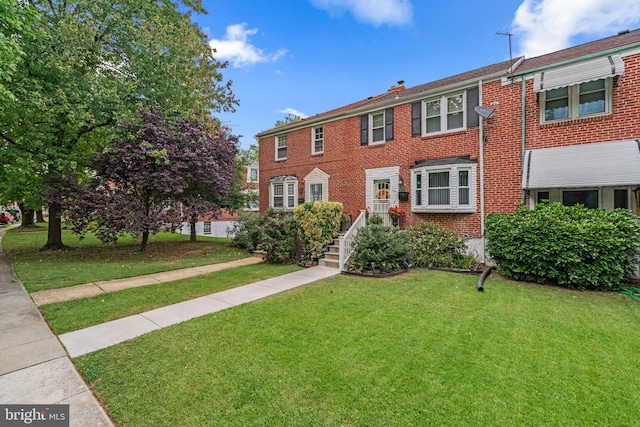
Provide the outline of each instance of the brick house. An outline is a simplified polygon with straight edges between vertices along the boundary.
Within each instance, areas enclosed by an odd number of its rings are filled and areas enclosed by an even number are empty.
[[[529,59],[521,57],[410,88],[400,81],[385,93],[293,123],[259,133],[260,171],[260,206],[262,211],[269,207],[290,209],[305,201],[338,201],[344,204],[345,212],[354,216],[364,206],[385,217],[390,206],[397,206],[408,215],[402,221],[402,228],[420,220],[437,221],[467,238],[472,252],[484,259],[484,216],[492,212],[513,212],[521,202],[533,206],[542,199],[609,209],[624,207],[638,214],[640,183],[640,65],[640,29]]]

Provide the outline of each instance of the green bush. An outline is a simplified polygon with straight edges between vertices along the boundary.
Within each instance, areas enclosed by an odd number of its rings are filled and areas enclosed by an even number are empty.
[[[434,222],[421,221],[416,225],[410,226],[407,230],[407,234],[412,247],[411,254],[411,261],[414,266],[421,267],[458,268],[470,268],[474,263],[473,258],[466,255],[466,246],[463,238],[452,231]]]
[[[231,231],[236,234],[232,241],[233,245],[245,248],[249,251],[260,250],[264,251],[266,260],[271,263],[286,263],[291,262],[294,256],[294,252],[296,228],[296,224],[292,213],[279,209],[270,209],[261,215],[255,217],[250,215],[241,215],[234,225]]]
[[[410,249],[410,245],[405,232],[393,227],[376,224],[371,224],[358,230],[358,232],[354,240],[355,248],[352,264],[355,268],[361,268],[365,270],[379,269],[383,273],[397,271],[408,266],[408,258]]]
[[[322,254],[323,246],[332,243],[334,239],[340,232],[343,213],[343,207],[342,203],[334,202],[309,202],[297,206],[294,210],[294,216],[298,230],[298,235],[304,247],[304,251],[308,259],[318,259]]]
[[[242,248],[250,252],[252,252],[257,249],[259,234],[259,224],[261,223],[262,219],[259,214],[252,212],[242,212],[234,222],[229,232],[229,233],[233,235],[231,245]]]
[[[587,288],[616,290],[637,266],[638,260],[636,254],[640,247],[640,220],[628,210],[620,209],[609,211],[598,209],[588,209],[583,206],[565,207],[558,203],[542,203],[532,210],[522,206],[513,214],[491,213],[486,219],[487,250],[503,274],[518,280],[542,283],[552,283],[571,288],[583,289]]]

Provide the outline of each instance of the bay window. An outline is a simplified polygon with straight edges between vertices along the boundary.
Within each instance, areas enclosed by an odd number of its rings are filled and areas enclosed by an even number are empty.
[[[475,183],[476,171],[475,160],[464,158],[450,158],[452,159],[429,160],[418,162],[412,169],[412,212],[448,212],[471,213],[476,211],[476,187]]]

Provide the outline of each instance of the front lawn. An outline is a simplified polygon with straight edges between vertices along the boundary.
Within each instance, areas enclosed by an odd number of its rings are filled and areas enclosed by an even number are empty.
[[[38,307],[55,334],[61,334],[152,310],[161,307],[200,297],[236,287],[292,272],[300,269],[300,267],[289,265],[260,264],[234,268],[192,278],[154,285],[128,289],[116,292],[101,294],[93,297],[45,305]]]
[[[68,231],[63,231],[63,242],[70,247],[67,251],[40,251],[47,239],[47,226],[30,229],[14,229],[7,232],[2,241],[3,250],[9,258],[17,275],[28,291],[32,292],[106,280],[117,279],[236,260],[250,256],[247,252],[238,248],[230,247],[228,239],[205,237],[199,237],[197,242],[189,242],[189,236],[175,233],[160,233],[149,236],[149,245],[146,252],[139,252],[140,240],[125,236],[115,245],[104,245],[91,233],[82,240]]]
[[[640,362],[640,302],[616,293],[581,292],[505,280],[493,275],[485,284],[485,293],[475,291],[476,277],[429,271],[416,271],[392,278],[375,280],[368,278],[341,276],[179,324],[76,359],[77,365],[118,424],[130,426],[275,425],[297,426],[336,425],[342,426],[509,425],[543,426],[554,425],[635,425],[640,418],[640,383],[637,379]]]

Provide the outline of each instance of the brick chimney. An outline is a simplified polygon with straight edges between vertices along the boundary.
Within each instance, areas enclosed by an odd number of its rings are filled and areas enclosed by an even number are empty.
[[[404,80],[400,80],[396,83],[398,83],[398,86],[392,85],[388,91],[388,93],[391,92],[398,92],[406,89],[404,85]]]

